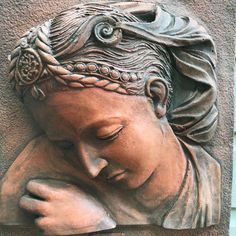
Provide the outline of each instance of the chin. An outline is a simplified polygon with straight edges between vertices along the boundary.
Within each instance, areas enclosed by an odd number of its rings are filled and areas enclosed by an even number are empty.
[[[139,175],[136,176],[133,176],[131,180],[126,182],[127,189],[134,190],[141,189],[141,188],[146,186],[146,184],[147,184],[155,178],[155,174],[154,176],[155,171],[154,169],[154,171],[149,173],[148,175],[144,175],[143,178],[142,178],[138,178],[138,176],[140,177],[140,173]]]

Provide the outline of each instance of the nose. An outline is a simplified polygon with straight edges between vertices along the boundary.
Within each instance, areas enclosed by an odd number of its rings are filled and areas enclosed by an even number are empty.
[[[80,158],[82,164],[84,168],[86,173],[92,178],[93,178],[97,177],[104,167],[105,168],[108,164],[108,162],[104,159],[99,157],[99,156],[94,149],[87,145],[83,143],[80,143],[78,146],[78,154]]]

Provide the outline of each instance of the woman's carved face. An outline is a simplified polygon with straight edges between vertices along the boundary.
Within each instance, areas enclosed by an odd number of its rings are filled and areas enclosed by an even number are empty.
[[[132,189],[140,187],[144,183],[153,175],[159,175],[160,178],[167,174],[166,171],[170,162],[164,161],[167,150],[165,144],[165,131],[161,120],[157,119],[151,105],[148,101],[146,97],[120,95],[120,94],[109,92],[96,88],[91,88],[78,91],[68,91],[54,92],[43,102],[33,102],[29,106],[36,120],[44,130],[50,140],[65,153],[65,158],[73,157],[89,176],[93,178],[100,177],[113,184],[117,184],[125,188]]]

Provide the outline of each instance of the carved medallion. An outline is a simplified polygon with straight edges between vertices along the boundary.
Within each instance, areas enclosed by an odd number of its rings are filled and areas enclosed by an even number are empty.
[[[41,59],[38,54],[34,49],[30,48],[27,48],[22,50],[20,55],[18,59],[17,66],[17,77],[18,75],[20,81],[25,85],[29,85],[34,83],[39,79],[41,74],[42,74],[43,69],[43,65]]]

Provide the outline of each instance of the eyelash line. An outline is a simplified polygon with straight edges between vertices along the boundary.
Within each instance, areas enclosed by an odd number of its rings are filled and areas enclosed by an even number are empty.
[[[117,138],[125,126],[123,125],[122,125],[110,133],[106,135],[102,136],[98,136],[96,137],[100,140],[107,141],[111,141]],[[74,144],[72,142],[68,141],[54,141],[53,143],[61,149],[64,150],[69,150],[73,148],[74,146]],[[63,144],[64,144],[66,143],[68,144],[64,146]]]
[[[122,130],[123,130],[124,126],[123,125],[121,126],[115,130],[108,134],[103,136],[98,137],[97,135],[97,138],[101,140],[106,140],[111,141],[117,138]]]
[[[71,150],[74,146],[74,144],[72,142],[68,141],[59,141],[55,142],[56,141],[52,142],[59,148],[63,150]]]

